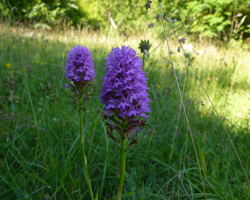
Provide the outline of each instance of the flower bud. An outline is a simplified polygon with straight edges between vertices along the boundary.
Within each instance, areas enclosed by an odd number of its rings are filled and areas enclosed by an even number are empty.
[[[186,39],[185,38],[181,38],[180,40],[179,38],[179,42],[184,44]]]
[[[156,17],[156,20],[159,21],[160,21],[161,17],[161,15],[159,13]]]
[[[181,48],[179,46],[177,49],[177,52],[180,52],[181,50]]]
[[[175,20],[172,20],[172,24],[177,22],[177,19],[173,19]]]
[[[154,27],[154,23],[152,23],[147,26],[150,28]]]
[[[166,18],[167,22],[170,22],[170,20],[167,16]]]
[[[186,18],[185,21],[185,25],[190,24],[188,23],[192,20],[190,18]]]
[[[150,2],[149,4],[148,1],[145,5],[146,9],[151,8]]]

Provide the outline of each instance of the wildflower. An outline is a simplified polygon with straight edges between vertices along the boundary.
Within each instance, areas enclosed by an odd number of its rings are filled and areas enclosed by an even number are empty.
[[[84,47],[77,45],[71,49],[68,55],[66,66],[66,76],[68,80],[68,81],[72,81],[75,85],[76,86],[83,86],[84,84],[88,84],[88,82],[92,81],[95,76],[93,60],[90,52],[86,46]],[[66,86],[69,87],[69,86],[70,85]]]
[[[156,66],[158,67],[159,65],[157,62]]]
[[[150,28],[154,27],[154,23],[152,23],[147,26]]]
[[[6,65],[8,69],[9,68],[11,67],[11,63],[7,63]]]
[[[185,25],[190,24],[188,23],[192,20],[190,18],[186,18],[185,21]]]
[[[8,72],[9,76],[11,73],[12,72]]]
[[[149,89],[146,85],[147,81],[144,70],[142,72],[142,61],[140,57],[136,57],[137,52],[133,49],[128,47],[122,46],[122,48],[114,48],[105,60],[106,62],[106,73],[104,77],[100,96],[101,102],[105,105],[103,118],[108,121],[106,122],[107,128],[107,136],[111,138],[120,150],[120,168],[118,178],[119,182],[118,185],[117,200],[121,200],[124,181],[126,161],[126,152],[139,141],[135,134],[136,130],[142,131],[138,128],[146,126],[145,122],[139,118],[135,118],[139,116],[147,118],[148,116],[144,113],[150,112],[150,108],[148,104],[151,100],[148,98],[149,96],[146,90]],[[112,134],[114,129],[121,137],[120,141]],[[136,137],[129,143],[131,144],[126,145],[127,139],[128,141],[131,134]]]
[[[151,100],[147,97],[149,96],[146,90],[149,89],[146,85],[147,81],[146,80],[145,73],[142,69],[142,60],[138,57],[136,57],[136,51],[133,49],[128,47],[122,46],[122,48],[114,48],[105,60],[106,62],[106,74],[103,78],[104,83],[100,86],[102,86],[100,98],[101,98],[101,102],[105,104],[105,113],[110,116],[114,113],[120,113],[117,115],[125,119],[132,119],[139,115],[147,118],[147,115],[144,113],[151,112],[148,104]]]
[[[157,88],[160,89],[162,87],[159,85],[157,85]]]
[[[181,48],[179,46],[177,49],[177,52],[180,52],[181,50]]]
[[[83,122],[82,118],[82,114],[83,106],[84,102],[90,99],[91,93],[85,93],[85,89],[90,86],[91,82],[95,76],[94,66],[91,54],[86,46],[83,47],[79,45],[77,45],[70,50],[67,58],[66,69],[66,77],[70,83],[66,85],[67,89],[69,86],[75,97],[70,96],[73,100],[73,104],[78,104],[79,114],[80,129],[81,141],[83,157],[84,172],[86,180],[88,187],[88,191],[90,195],[89,199],[94,200],[91,183],[88,172],[87,159],[85,154],[84,139]]]
[[[40,61],[36,60],[37,63],[40,63],[38,62]]]
[[[170,22],[170,20],[167,16],[166,18],[167,22]]]
[[[19,70],[22,72],[23,72],[23,69]]]
[[[156,20],[159,21],[160,21],[161,17],[161,15],[159,13],[156,17]]]
[[[173,19],[175,20],[172,20],[172,24],[177,22],[177,19]]]
[[[54,62],[53,58],[51,58],[50,61],[53,62]]]
[[[186,39],[185,38],[181,38],[180,40],[179,38],[179,42],[184,44]]]

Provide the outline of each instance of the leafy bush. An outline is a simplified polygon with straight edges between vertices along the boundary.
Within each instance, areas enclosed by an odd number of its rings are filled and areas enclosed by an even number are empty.
[[[17,0],[5,1],[0,5],[1,16],[5,19],[10,17],[12,11],[17,21],[37,22],[36,27],[43,27],[48,29],[52,26],[60,25],[65,22],[70,25],[75,27],[79,24],[83,27],[89,27],[95,30],[112,26],[121,34],[130,35],[143,32],[148,23],[154,23],[155,13],[159,13],[158,1],[153,1],[151,8],[146,13],[145,5],[146,1],[134,0],[126,0],[122,1],[112,0],[108,1],[100,0],[93,1],[87,0],[43,0],[21,1]],[[197,34],[201,37],[208,37],[228,41],[232,38],[236,40],[250,37],[250,19],[248,15],[250,11],[250,0],[191,0],[187,1],[183,0],[178,1],[170,0],[163,3],[164,15],[171,19],[176,18],[177,20],[176,27],[180,26],[187,17],[192,18],[192,22],[188,34]],[[152,31],[157,36],[163,35],[161,27],[156,26]],[[7,2],[10,2],[10,10]]]

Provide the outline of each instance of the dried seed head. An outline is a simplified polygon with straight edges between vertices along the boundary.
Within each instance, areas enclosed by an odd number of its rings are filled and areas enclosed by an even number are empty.
[[[161,17],[161,15],[159,13],[156,17],[156,20],[159,21],[160,21]]]
[[[154,23],[152,23],[147,26],[150,28],[154,27]]]
[[[51,86],[49,82],[49,81],[46,82],[47,92],[50,92],[51,88]]]
[[[43,83],[40,83],[40,89],[44,91],[44,88]]]
[[[177,50],[179,53],[181,50],[181,48],[179,46]]]
[[[179,42],[184,44],[186,39],[185,38],[181,38],[180,40],[179,38]]]
[[[147,55],[149,58],[150,54],[146,49],[142,50],[144,51],[145,55]]]
[[[170,20],[167,16],[166,18],[167,22],[170,22]]]
[[[185,21],[185,25],[190,24],[188,23],[192,20],[190,18],[186,18]]]
[[[173,22],[171,23],[176,23],[177,21],[177,19],[175,19],[171,21]]]
[[[150,2],[149,4],[148,1],[145,5],[146,9],[151,8]]]

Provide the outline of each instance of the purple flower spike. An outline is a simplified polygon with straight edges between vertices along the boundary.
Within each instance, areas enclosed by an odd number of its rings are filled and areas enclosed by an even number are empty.
[[[122,46],[122,48],[114,48],[105,60],[106,62],[106,73],[103,79],[104,83],[102,85],[101,94],[99,98],[101,98],[101,102],[105,104],[105,113],[110,117],[114,112],[128,121],[129,121],[140,115],[142,117],[149,117],[144,113],[151,112],[150,108],[148,103],[150,102],[149,95],[146,90],[149,89],[146,85],[147,81],[144,70],[142,72],[142,60],[140,60],[140,57],[136,57],[137,53],[134,49],[128,47]]]
[[[66,76],[68,80],[69,81],[73,81],[76,86],[92,81],[95,76],[94,66],[91,54],[87,47],[81,47],[80,45],[76,45],[78,46],[73,47],[69,52],[66,65]],[[69,88],[69,85],[65,86]]]

